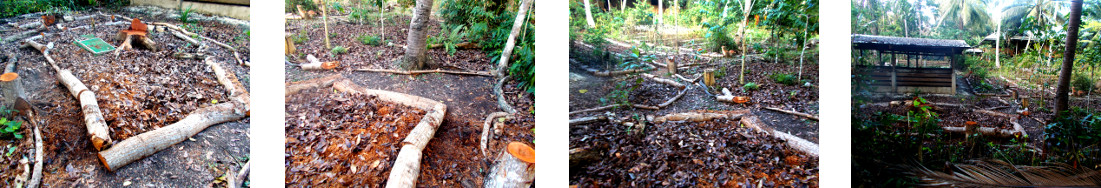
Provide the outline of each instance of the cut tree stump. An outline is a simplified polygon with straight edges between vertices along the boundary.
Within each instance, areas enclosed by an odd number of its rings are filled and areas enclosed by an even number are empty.
[[[60,69],[49,54],[49,45],[43,45],[33,41],[24,41],[24,47],[32,47],[39,50],[45,57],[48,62],[57,72],[57,80],[69,89],[71,95],[75,97],[80,102],[82,111],[84,115],[85,125],[89,133],[93,145],[98,152],[112,143],[112,139],[110,138],[108,128],[105,122],[94,93],[87,88],[81,81],[68,70]]]
[[[500,152],[494,164],[489,170],[489,174],[485,176],[484,187],[522,188],[532,187],[531,186],[535,178],[534,167],[534,150],[526,144],[516,142],[512,142],[507,147],[507,152]]]
[[[130,49],[132,49],[132,42],[136,41],[145,47],[153,51],[158,51],[157,43],[151,40],[147,35],[149,30],[148,26],[140,21],[140,19],[132,19],[130,28],[126,30],[119,31],[116,36],[117,41],[118,40],[123,42],[118,45],[119,46],[116,50],[116,55],[118,55],[120,51]]]
[[[285,55],[295,55],[297,54],[297,50],[292,39],[293,34],[289,33],[285,33]]]

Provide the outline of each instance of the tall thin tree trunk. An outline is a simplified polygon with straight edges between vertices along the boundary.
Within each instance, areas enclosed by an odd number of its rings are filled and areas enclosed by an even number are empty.
[[[413,17],[411,21],[406,40],[407,45],[405,49],[405,53],[399,65],[400,69],[409,70],[423,69],[430,59],[426,54],[426,39],[428,28],[428,22],[430,18],[433,0],[416,0]]]
[[[739,73],[739,84],[745,84],[744,78],[746,58],[747,52],[747,44],[746,40],[745,31],[748,25],[748,16],[750,12],[752,5],[752,0],[746,0],[743,9],[744,10],[743,23],[740,36],[742,40],[742,47],[741,70]]]
[[[621,3],[620,7],[621,15],[625,10],[627,0],[626,2],[626,0],[622,0]]]
[[[379,20],[381,28],[380,30],[381,36],[381,40],[384,41],[386,40],[385,24],[384,22],[385,18],[383,14],[383,13],[385,10],[384,1],[380,1],[378,6],[379,8]]]
[[[1057,89],[1056,94],[1056,102],[1055,107],[1056,113],[1056,117],[1060,117],[1068,108],[1068,97],[1069,85],[1072,73],[1073,63],[1075,58],[1077,42],[1079,37],[1078,34],[1081,20],[1082,0],[1072,1],[1069,27],[1067,31],[1066,45],[1064,53],[1065,53]]]
[[[809,28],[809,17],[808,15],[804,15],[806,22],[805,20],[804,37],[804,42],[801,47],[802,49],[800,55],[800,61],[797,79],[801,81],[802,79],[801,77],[803,69],[804,60],[804,56],[807,46],[808,39],[807,36]],[[892,62],[893,64],[897,64],[897,62]]]
[[[663,4],[663,0],[658,0],[659,7],[658,8],[658,12],[657,19],[659,24],[662,25],[664,24],[663,15],[664,15],[663,13],[664,9]],[[662,28],[659,28],[659,32],[660,30]]]
[[[518,12],[517,16],[515,17],[513,26],[504,48],[502,51],[500,60],[498,64],[496,76],[500,77],[504,77],[508,66],[508,62],[514,48],[517,35],[520,30],[526,19],[527,10],[530,5],[532,0],[521,0],[521,3]]]
[[[587,23],[589,26],[590,27],[596,27],[594,20],[591,13],[591,8],[589,0],[584,0],[584,7],[586,12],[585,12]]]

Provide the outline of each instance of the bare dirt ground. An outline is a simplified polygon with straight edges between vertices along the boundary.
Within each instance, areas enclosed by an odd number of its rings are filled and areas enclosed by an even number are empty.
[[[45,154],[43,187],[85,186],[106,187],[133,185],[156,187],[204,186],[225,186],[214,182],[228,170],[237,171],[249,158],[249,118],[211,126],[188,140],[111,172],[102,167],[88,138],[79,104],[66,88],[57,82],[54,71],[38,51],[10,43],[0,46],[1,52],[18,57],[17,71],[22,78],[29,101],[40,110]],[[217,81],[211,69],[200,60],[182,60],[171,57],[174,52],[196,52],[195,46],[164,32],[154,32],[149,35],[163,50],[154,52],[142,47],[122,52],[117,58],[113,52],[95,57],[71,43],[80,35],[91,34],[115,45],[120,44],[114,38],[116,32],[130,25],[102,25],[116,20],[97,17],[98,28],[73,31],[50,28],[42,38],[34,40],[40,43],[55,43],[51,54],[62,69],[69,69],[95,93],[114,140],[119,141],[141,133],[174,123],[196,109],[229,100],[225,90]],[[248,61],[249,37],[240,26],[209,21],[195,23],[194,32],[236,47],[244,61]],[[70,16],[77,17],[102,13],[122,15],[141,19],[145,22],[180,23],[169,11],[147,7],[128,7],[123,10],[96,10],[73,12]],[[238,76],[248,89],[249,67],[237,64],[230,52],[207,41],[205,52]],[[21,24],[40,20],[36,14],[11,19],[13,23]],[[89,26],[92,20],[58,23],[67,27]],[[7,36],[21,31],[16,28],[0,26],[0,36]],[[21,144],[19,154],[29,157],[30,146]],[[23,169],[6,168],[0,171],[6,177]],[[25,139],[17,141],[4,140],[5,143],[26,143],[34,140]],[[0,178],[4,182],[10,179]]]
[[[288,20],[288,33],[308,35],[307,42],[296,45],[300,53],[289,59],[292,63],[302,63],[307,54],[315,55],[322,61],[341,61],[341,67],[333,70],[321,71],[308,71],[289,65],[285,68],[287,75],[285,81],[290,82],[306,80],[339,74],[366,88],[394,91],[438,100],[449,107],[444,120],[425,150],[417,185],[428,187],[481,187],[492,160],[481,154],[479,142],[484,119],[487,115],[501,110],[496,106],[496,98],[492,90],[497,78],[477,76],[461,76],[446,74],[399,75],[386,73],[356,72],[359,68],[397,69],[392,62],[404,53],[403,47],[410,17],[406,16],[388,17],[386,24],[386,39],[393,45],[369,46],[354,39],[364,34],[379,35],[377,20],[370,23],[358,24],[336,20],[329,23],[330,32],[335,33],[330,40],[333,46],[342,46],[349,49],[347,54],[333,55],[325,48],[323,40],[324,33],[322,23],[317,20]],[[490,150],[503,147],[510,141],[524,142],[534,147],[534,115],[530,113],[534,108],[534,96],[516,87],[516,81],[507,81],[503,88],[507,101],[520,112],[516,118],[506,122],[501,134],[490,143]],[[480,49],[458,50],[452,57],[440,49],[432,49],[427,54],[443,69],[470,71],[491,71],[496,64],[496,60],[488,59]],[[433,35],[439,32],[439,25],[431,21],[428,34]]]

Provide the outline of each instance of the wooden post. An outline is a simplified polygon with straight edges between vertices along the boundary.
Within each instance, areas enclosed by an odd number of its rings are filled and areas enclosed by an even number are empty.
[[[708,69],[710,70],[706,70],[703,72],[704,84],[708,86],[709,87],[713,87],[715,86],[715,82],[714,71],[713,69]]]
[[[956,94],[957,84],[954,68],[955,63],[951,63],[949,64],[951,73],[950,76],[952,81],[951,82],[951,90],[950,94]],[[954,62],[955,58],[952,58],[953,62]],[[951,57],[955,57],[954,55]]]
[[[889,68],[891,68],[891,83],[892,91],[895,91],[893,92],[898,93],[897,78],[897,72],[896,67],[898,66],[893,65]]]
[[[669,57],[669,59],[667,59],[667,68],[670,75],[674,75],[677,74],[677,64],[674,58],[675,57]]]

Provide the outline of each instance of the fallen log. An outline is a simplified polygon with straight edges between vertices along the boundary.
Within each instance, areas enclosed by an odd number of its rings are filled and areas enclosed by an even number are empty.
[[[691,122],[699,122],[710,121],[716,119],[735,118],[739,118],[742,114],[739,114],[732,116],[726,114],[716,113],[702,113],[691,112],[687,113],[680,113],[668,114],[664,116],[658,117],[653,120],[656,123],[661,123],[670,122],[674,123]]]
[[[294,95],[303,90],[314,88],[325,87],[332,87],[333,83],[344,78],[340,75],[332,75],[320,78],[296,82],[286,83],[285,96]]]
[[[98,156],[101,162],[109,171],[113,171],[134,161],[151,155],[197,134],[209,126],[226,122],[238,120],[250,115],[250,95],[239,81],[236,75],[223,69],[219,63],[208,59],[204,62],[213,70],[219,82],[226,89],[231,101],[197,109],[181,120],[170,125],[134,136],[118,143],[114,146],[99,152]]]
[[[176,52],[171,55],[175,58],[180,59],[187,59],[202,60],[207,58],[209,56],[204,54],[198,53],[192,53],[180,52]]]
[[[94,93],[87,88],[81,81],[68,70],[63,70],[58,67],[50,55],[48,50],[47,45],[43,45],[33,41],[25,41],[23,46],[38,49],[57,72],[57,80],[69,89],[71,95],[75,97],[79,102],[84,115],[85,125],[89,133],[93,145],[97,151],[101,150],[112,143],[107,126],[105,122]]]
[[[7,36],[2,38],[0,38],[0,44],[3,44],[15,41],[20,41],[29,37],[35,36],[39,35],[47,29],[45,28],[39,28],[31,30],[30,30],[19,33],[11,36]]]
[[[1004,138],[1011,138],[1019,136],[1023,136],[1023,132],[1019,132],[1014,130],[1001,129],[989,127],[978,127],[974,128],[974,131],[968,131],[966,127],[941,127],[945,132],[954,133],[962,133],[966,134],[971,133],[979,133],[985,136],[999,137]]]
[[[345,92],[363,94],[376,96],[379,100],[406,105],[424,110],[427,112],[418,124],[409,133],[405,139],[391,170],[386,187],[415,187],[419,173],[422,154],[425,147],[432,138],[437,128],[442,121],[445,115],[447,106],[437,101],[422,97],[389,91],[379,90],[372,90],[363,88],[346,79],[343,79],[332,84],[334,89]]]
[[[646,73],[642,73],[641,75],[645,78],[649,79],[649,80],[668,85],[681,89],[685,88],[685,85],[670,79],[668,79],[660,78],[654,75]]]
[[[746,116],[741,119],[741,124],[759,131],[767,133],[772,136],[779,139],[786,140],[785,144],[795,150],[800,151],[808,155],[819,156],[819,148],[817,144],[784,132],[774,130],[762,121],[757,116]]]
[[[493,166],[489,169],[489,173],[486,175],[484,183],[485,187],[499,187],[522,188],[531,187],[535,177],[534,168],[534,150],[526,144],[517,142],[513,142],[507,145],[507,152],[500,152]]]
[[[483,48],[479,44],[471,42],[460,42],[462,43],[455,44],[455,48],[458,49],[479,49]],[[428,46],[429,49],[434,49],[446,47],[442,44],[433,44]]]
[[[114,171],[123,166],[132,162],[150,155],[183,141],[212,125],[237,120],[246,117],[246,113],[239,113],[241,108],[246,108],[247,104],[243,104],[236,101],[219,104],[198,109],[193,112],[180,121],[164,127],[143,133],[124,140],[105,150],[99,152],[98,157],[103,165],[110,171]]]
[[[608,119],[607,117],[603,116],[591,116],[589,117],[585,117],[573,119],[569,120],[568,126],[569,125],[579,125],[592,123],[602,121],[607,121]]]
[[[462,75],[484,76],[488,76],[492,77],[493,75],[487,72],[472,72],[456,71],[436,69],[432,70],[425,70],[403,71],[399,70],[377,69],[371,69],[365,68],[363,69],[357,69],[354,71],[369,72],[374,72],[387,73],[409,75],[413,75],[433,73],[451,74]]]
[[[491,131],[495,124],[502,124],[503,120],[498,120],[498,118],[510,119],[510,113],[504,112],[495,112],[487,116],[483,124],[483,128],[481,136],[481,147],[483,156],[489,157],[488,156],[487,148],[492,131]]]
[[[818,120],[818,116],[813,115],[799,112],[786,110],[781,109],[777,108],[769,107],[765,107],[765,109],[771,110],[784,113],[795,115],[807,118],[809,119]]]

